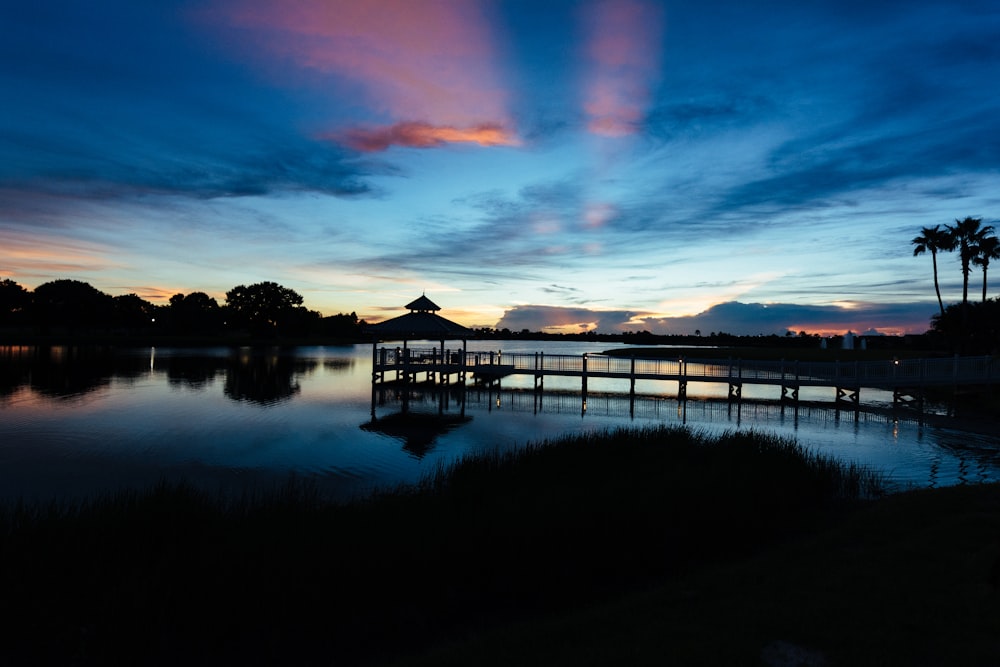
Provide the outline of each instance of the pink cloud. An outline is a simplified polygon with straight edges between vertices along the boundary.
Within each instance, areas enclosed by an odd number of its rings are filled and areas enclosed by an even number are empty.
[[[615,218],[618,213],[617,209],[613,204],[604,202],[591,202],[585,205],[583,218],[585,227],[592,229],[604,227],[607,223]]]
[[[370,152],[386,150],[392,145],[416,148],[428,148],[437,147],[450,143],[471,143],[483,146],[515,145],[518,143],[515,137],[500,125],[488,124],[464,128],[448,126],[436,126],[425,123],[411,122],[403,122],[391,126],[372,128],[354,128],[333,138],[359,151]]]
[[[586,15],[588,42],[587,54],[590,67],[586,73],[584,110],[588,121],[588,129],[594,134],[613,137],[624,136],[636,132],[645,116],[651,95],[651,87],[659,74],[660,64],[662,14],[660,9],[650,4],[631,0],[606,0],[591,6]]]
[[[422,126],[439,128],[436,138],[424,147],[465,140],[466,133],[489,127],[511,127],[508,111],[508,96],[500,72],[498,55],[485,3],[453,1],[373,0],[223,0],[208,17],[239,29],[240,48],[262,66],[283,77],[309,77],[310,83],[334,86],[349,100],[386,119],[386,126],[380,130],[355,130],[358,135],[379,131],[387,136]],[[510,140],[482,143],[486,145],[509,144]]]

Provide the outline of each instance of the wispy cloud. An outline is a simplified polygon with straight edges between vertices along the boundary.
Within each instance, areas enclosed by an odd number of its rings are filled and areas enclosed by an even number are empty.
[[[274,130],[276,136],[266,140],[252,139],[238,148],[228,146],[214,137],[189,137],[182,146],[153,140],[146,145],[137,145],[131,128],[125,127],[118,131],[110,128],[97,137],[86,140],[60,136],[42,137],[27,130],[0,132],[0,145],[7,139],[33,147],[35,159],[31,162],[0,160],[0,185],[11,199],[33,192],[54,196],[95,200],[109,200],[149,195],[175,195],[197,199],[256,196],[292,191],[310,191],[341,197],[364,195],[372,191],[364,179],[379,169],[373,165],[366,165],[348,157],[343,149],[321,142],[311,141],[289,132]],[[156,154],[159,159],[150,159],[149,154]],[[7,152],[0,148],[0,158]]]
[[[47,281],[52,275],[65,276],[82,276],[119,268],[120,265],[109,259],[111,252],[109,247],[59,235],[42,235],[8,229],[4,233],[4,269],[7,274],[34,284]]]
[[[652,88],[659,73],[661,47],[662,17],[661,9],[656,5],[635,0],[605,0],[588,6],[585,16],[588,64],[584,107],[588,128],[594,134],[612,137],[633,134],[640,130],[651,100]]]
[[[484,146],[511,145],[515,140],[508,111],[508,97],[498,63],[500,59],[485,4],[452,1],[416,2],[405,0],[323,0],[259,0],[248,2],[220,2],[212,15],[252,34],[249,40],[243,34],[239,48],[246,50],[248,42],[264,49],[249,56],[268,69],[293,78],[305,78],[354,96],[369,110],[390,120],[382,127],[340,128],[327,132],[327,136],[344,138],[347,145],[366,151],[383,150],[393,145],[429,148],[456,142],[473,142]]]

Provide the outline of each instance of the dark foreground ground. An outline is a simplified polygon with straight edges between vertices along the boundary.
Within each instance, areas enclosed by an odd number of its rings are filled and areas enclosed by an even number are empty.
[[[0,518],[0,582],[6,619],[0,627],[0,664],[427,665],[788,665],[1000,665],[1000,489],[997,485],[918,491],[881,498],[879,476],[807,455],[792,443],[750,432],[710,439],[683,429],[659,428],[579,437],[538,446],[518,455],[482,456],[442,473],[415,489],[400,489],[351,506],[331,506],[300,482],[253,497],[220,500],[177,485],[99,499],[81,506],[7,508]]]
[[[860,665],[999,665],[1000,657],[1000,485],[913,492],[887,498],[809,536],[781,541],[745,558],[734,558],[603,604],[489,632],[432,652],[417,660],[402,660],[398,665],[767,665],[771,666]]]

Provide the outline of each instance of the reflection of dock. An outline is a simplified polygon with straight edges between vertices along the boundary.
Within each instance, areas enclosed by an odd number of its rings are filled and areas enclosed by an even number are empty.
[[[447,417],[451,408],[461,411],[456,417],[462,420],[468,411],[492,413],[568,415],[592,416],[597,418],[636,419],[683,424],[693,421],[730,422],[739,427],[745,419],[750,422],[789,422],[796,424],[801,416],[836,423],[846,416],[851,423],[897,424],[909,422],[923,424],[928,416],[917,411],[870,407],[855,408],[828,402],[801,402],[794,404],[778,400],[744,399],[737,401],[722,399],[690,399],[643,394],[609,393],[590,394],[587,398],[575,391],[553,390],[541,392],[530,389],[502,388],[499,384],[438,387],[424,385],[407,397],[398,387],[381,387],[377,390],[379,406],[389,409],[401,407],[405,402],[410,413],[432,417]]]
[[[651,359],[593,354],[569,355],[453,351],[442,349],[382,348],[377,350],[373,360],[373,386],[385,384],[411,386],[422,382],[435,385],[464,384],[469,374],[477,385],[493,385],[512,375],[533,376],[535,392],[542,392],[546,376],[580,377],[580,392],[586,402],[589,378],[608,378],[628,381],[628,393],[634,397],[637,380],[649,380],[676,383],[678,399],[686,399],[688,382],[727,384],[729,400],[741,400],[743,385],[772,386],[779,390],[777,397],[781,402],[798,404],[801,387],[823,387],[832,389],[834,404],[859,409],[862,388],[893,391],[894,404],[923,408],[924,391],[929,387],[953,387],[994,384],[1000,380],[1000,373],[989,356],[849,362],[758,361],[735,359]]]

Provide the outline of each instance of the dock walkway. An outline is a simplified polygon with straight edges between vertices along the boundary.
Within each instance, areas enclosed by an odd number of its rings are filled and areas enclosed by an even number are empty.
[[[828,387],[835,390],[835,403],[858,406],[862,388],[893,391],[894,402],[922,407],[924,390],[930,387],[955,387],[1000,383],[1000,369],[991,356],[884,360],[886,361],[820,362],[699,359],[681,357],[676,359],[621,357],[589,353],[581,355],[557,355],[541,353],[468,352],[431,349],[427,350],[382,348],[376,351],[372,370],[373,384],[418,382],[421,373],[427,382],[450,383],[453,377],[464,383],[469,373],[476,383],[494,383],[512,375],[533,375],[535,390],[543,391],[545,376],[580,377],[581,391],[586,396],[588,378],[615,378],[629,381],[629,393],[634,395],[636,380],[654,380],[678,383],[677,398],[686,399],[688,382],[727,383],[729,400],[740,400],[744,384],[771,385],[779,388],[781,401],[797,402],[800,387]]]

